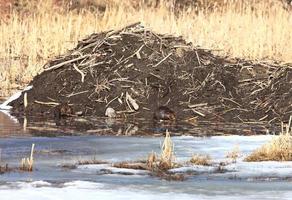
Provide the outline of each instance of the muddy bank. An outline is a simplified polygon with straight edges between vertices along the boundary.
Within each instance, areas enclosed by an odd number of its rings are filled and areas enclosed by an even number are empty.
[[[117,117],[131,119],[139,118],[152,119],[154,111],[160,106],[166,106],[174,111],[178,120],[186,120],[194,118],[200,121],[243,122],[253,122],[263,121],[272,122],[287,121],[292,112],[292,66],[263,63],[255,63],[237,59],[233,60],[213,55],[211,51],[194,47],[193,45],[178,37],[157,34],[139,24],[135,24],[120,30],[93,34],[78,43],[76,47],[65,54],[47,63],[44,67],[44,71],[33,79],[30,84],[34,87],[27,92],[27,107],[24,106],[24,94],[19,98],[11,103],[13,114],[37,115],[49,117],[54,117],[63,108],[68,116],[91,116],[100,117],[105,116],[106,109],[110,107],[114,110]]]

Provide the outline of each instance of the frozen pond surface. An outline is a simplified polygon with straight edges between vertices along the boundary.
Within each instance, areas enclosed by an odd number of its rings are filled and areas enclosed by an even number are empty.
[[[108,137],[104,136],[42,137],[24,137],[0,138],[1,161],[7,163],[11,166],[18,166],[21,158],[29,156],[30,148],[32,143],[36,143],[35,164],[35,169],[32,173],[22,172],[13,172],[0,175],[0,194],[1,200],[20,199],[28,200],[39,199],[118,199],[217,199],[291,199],[292,192],[292,163],[288,162],[279,163],[275,162],[255,163],[246,163],[241,160],[253,150],[269,140],[274,136],[230,136],[196,137],[186,136],[172,137],[175,145],[175,154],[179,162],[188,161],[193,153],[209,154],[215,163],[226,160],[225,155],[238,145],[242,155],[235,164],[226,165],[226,173],[215,173],[212,167],[191,166],[174,169],[181,172],[186,171],[195,172],[199,174],[191,176],[185,181],[181,182],[162,180],[158,178],[149,176],[146,171],[129,170],[131,175],[125,175],[119,174],[123,169],[115,169],[112,174],[105,174],[99,173],[101,169],[113,169],[108,165],[87,165],[79,166],[75,169],[61,168],[62,164],[73,164],[80,160],[88,160],[93,159],[109,161],[124,161],[145,159],[148,154],[153,151],[159,152],[163,137]]]
[[[0,187],[0,191],[1,199],[10,200],[20,199],[25,200],[40,199],[45,200],[68,199],[76,200],[83,199],[91,200],[98,199],[102,199],[106,200],[111,199],[156,199],[158,198],[163,200],[168,199],[239,199],[291,199],[291,186],[290,188],[280,183],[261,184],[249,183],[250,184],[242,183],[242,184],[227,182],[199,182],[191,183],[187,182],[179,183],[171,183],[159,182],[151,185],[139,185],[139,183],[133,184],[126,184],[123,186],[112,185],[92,182],[74,181],[76,182],[68,182],[60,187],[55,187],[46,182],[20,183],[16,183],[17,187],[11,188],[4,186]],[[178,188],[186,188],[185,190],[181,190]]]

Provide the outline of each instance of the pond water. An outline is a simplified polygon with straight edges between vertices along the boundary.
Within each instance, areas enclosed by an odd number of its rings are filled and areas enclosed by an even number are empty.
[[[156,177],[150,176],[148,172],[141,170],[128,170],[125,175],[125,169],[114,168],[109,164],[78,165],[74,168],[64,168],[63,165],[68,165],[83,161],[96,159],[110,162],[125,161],[132,161],[145,159],[153,150],[159,154],[163,137],[159,136],[125,136],[121,134],[117,136],[112,135],[108,136],[93,135],[86,132],[76,132],[71,136],[61,131],[56,130],[53,138],[51,134],[37,136],[23,129],[23,124],[8,116],[0,116],[0,123],[1,131],[0,146],[1,152],[0,163],[7,163],[12,167],[19,167],[21,158],[30,156],[31,145],[35,144],[34,162],[34,172],[25,172],[13,171],[8,173],[0,174],[0,194],[1,200],[20,199],[26,200],[39,199],[73,199],[158,199],[268,199],[291,199],[292,192],[292,162],[273,162],[249,163],[243,162],[244,157],[257,148],[271,139],[274,135],[219,135],[213,136],[191,135],[184,129],[182,134],[173,131],[174,149],[177,162],[183,163],[189,160],[193,154],[209,154],[213,162],[218,163],[227,159],[225,155],[237,146],[240,150],[240,156],[236,163],[226,164],[224,173],[218,172],[211,166],[187,166],[174,169],[175,172],[189,173],[185,181],[169,181]],[[105,170],[111,170],[111,173],[101,173]]]

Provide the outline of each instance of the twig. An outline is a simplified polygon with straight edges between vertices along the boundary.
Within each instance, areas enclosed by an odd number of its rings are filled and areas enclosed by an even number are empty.
[[[143,44],[136,52],[135,54],[140,61],[141,57],[140,52],[145,45]]]
[[[86,93],[89,91],[87,90],[85,91],[83,91],[75,93],[70,94],[66,96],[67,98],[81,94]]]
[[[105,107],[108,107],[109,104],[115,100],[119,98],[119,96],[118,96],[114,98],[107,103]]]
[[[165,80],[162,78],[160,78],[162,77],[151,72],[149,74],[161,80]]]
[[[198,104],[188,105],[189,108],[201,107],[206,106],[209,104],[207,103],[200,103]]]
[[[242,107],[242,105],[233,100],[228,98],[222,97],[223,100],[231,101],[233,103],[241,107]]]
[[[54,65],[48,68],[44,69],[44,71],[48,71],[57,69],[67,64],[71,64],[70,63],[78,61],[88,57],[90,57],[90,55],[86,55],[70,60]]]
[[[201,66],[201,62],[198,54],[196,50],[195,52],[196,56],[199,64],[199,66]]]
[[[24,96],[24,109],[26,109],[28,105],[27,93],[25,91]]]
[[[200,112],[195,110],[196,109],[191,109],[192,111],[199,115],[203,117],[207,116],[206,115]]]
[[[36,100],[34,102],[39,104],[53,106],[60,105],[60,103],[54,102],[44,102]]]
[[[83,84],[85,76],[85,75],[74,63],[73,65],[74,69],[79,73],[80,73],[81,77],[81,81]]]
[[[169,57],[173,54],[171,53],[169,53],[169,54],[156,64],[152,67],[155,68],[161,64],[163,62]]]

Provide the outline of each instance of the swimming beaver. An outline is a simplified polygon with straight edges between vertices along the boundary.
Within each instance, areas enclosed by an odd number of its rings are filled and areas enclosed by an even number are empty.
[[[65,104],[61,104],[55,107],[54,114],[55,119],[61,119],[63,117],[69,116],[73,116],[74,112],[73,113],[73,109],[72,107],[67,104],[69,103],[63,103]]]
[[[173,111],[169,108],[165,106],[160,106],[154,113],[154,119],[159,120],[174,120],[176,119],[174,111]]]

